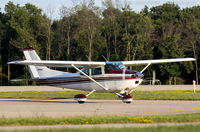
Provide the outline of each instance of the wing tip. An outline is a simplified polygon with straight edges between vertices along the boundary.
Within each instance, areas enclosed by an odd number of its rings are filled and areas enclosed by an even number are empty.
[[[15,64],[23,61],[25,60],[17,60],[9,62],[6,64]]]

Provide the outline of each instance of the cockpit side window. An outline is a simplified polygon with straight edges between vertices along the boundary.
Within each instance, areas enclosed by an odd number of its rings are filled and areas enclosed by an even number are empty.
[[[100,67],[98,68],[91,68],[91,74],[94,75],[98,75],[102,74],[102,71]],[[85,74],[89,75],[89,69],[82,69],[82,70]],[[81,75],[83,75],[82,73]]]
[[[102,74],[101,69],[102,68],[92,68],[92,75],[98,75]]]
[[[89,75],[89,69],[82,69],[82,70],[85,74]],[[81,75],[83,75],[82,72]]]

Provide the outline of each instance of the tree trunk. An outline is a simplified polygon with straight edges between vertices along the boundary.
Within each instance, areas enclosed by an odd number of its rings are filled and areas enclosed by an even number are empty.
[[[46,55],[46,60],[50,60],[51,44],[51,23],[52,22],[48,21],[47,26],[47,31],[48,29],[47,34],[48,40],[47,44]]]
[[[196,59],[195,62],[195,68],[196,70],[195,69],[196,73],[196,83],[198,86],[198,67],[197,58],[194,59]]]
[[[8,63],[8,83],[10,80],[10,65]]]
[[[107,50],[106,54],[106,58],[109,62],[110,58],[110,51],[109,40],[109,36],[108,39],[105,35],[106,39],[106,52]]]
[[[195,67],[196,79],[196,83],[198,86],[198,64],[197,60],[198,58],[196,54],[195,45],[194,43],[196,42],[192,42],[193,54],[194,54],[195,62]]]
[[[176,77],[174,77],[174,85],[176,85]]]
[[[124,60],[130,61],[130,42],[128,42],[126,52],[126,59]]]
[[[92,59],[92,47],[93,41],[93,37],[92,32],[91,35],[90,33],[88,38],[89,40],[89,56],[88,57],[90,58],[88,58],[90,62]]]
[[[119,56],[118,56],[117,43],[117,35],[115,31],[114,34],[114,46],[115,56],[118,61]]]
[[[172,81],[173,77],[169,77],[169,85],[172,85]]]
[[[48,40],[48,46],[49,44],[48,49],[49,47],[48,52],[48,60],[50,60],[50,56],[51,48],[51,27],[50,26],[52,25],[49,25],[49,28],[48,37],[49,35]]]
[[[67,58],[69,61],[70,57],[70,44],[71,46],[70,41],[70,24],[68,28],[69,29],[67,33],[67,39],[68,37],[67,43],[68,41],[67,46]]]
[[[136,52],[137,54],[137,47],[138,49],[137,45],[133,55],[132,60],[132,61],[135,60]]]

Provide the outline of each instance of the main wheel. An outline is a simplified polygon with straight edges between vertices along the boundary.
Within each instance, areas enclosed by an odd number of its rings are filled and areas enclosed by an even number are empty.
[[[85,101],[78,101],[79,104],[81,104],[85,103]]]

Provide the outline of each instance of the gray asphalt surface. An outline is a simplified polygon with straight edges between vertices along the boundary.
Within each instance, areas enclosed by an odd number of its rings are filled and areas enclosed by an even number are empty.
[[[200,101],[178,101],[144,100],[135,100],[130,104],[125,104],[120,100],[89,100],[84,104],[79,104],[72,99],[16,99],[0,99],[0,117],[30,117],[37,116],[58,117],[75,116],[79,116],[86,115],[84,116],[105,115],[159,115],[176,114],[191,113],[200,112]]]

